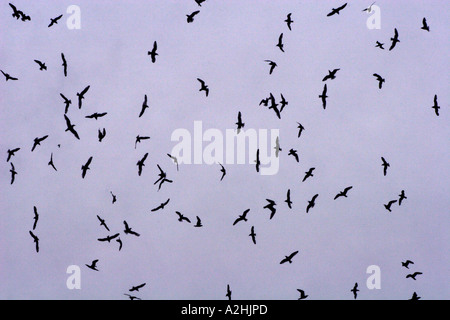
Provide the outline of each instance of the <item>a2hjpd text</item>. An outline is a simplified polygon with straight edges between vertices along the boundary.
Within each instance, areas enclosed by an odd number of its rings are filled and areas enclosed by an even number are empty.
[[[244,315],[248,316],[257,315],[263,315],[267,313],[267,306],[263,305],[242,305],[238,304],[228,305],[224,308],[209,307],[195,306],[190,304],[186,307],[182,307],[181,314],[186,315],[207,315],[212,318],[214,314],[237,315]]]

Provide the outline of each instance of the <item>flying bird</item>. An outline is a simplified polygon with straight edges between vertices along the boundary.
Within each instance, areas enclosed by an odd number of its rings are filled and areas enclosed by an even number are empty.
[[[428,25],[425,16],[422,21],[422,25],[421,29],[429,32],[430,30],[430,29]]]
[[[389,50],[390,51],[395,47],[398,42],[400,42],[400,40],[398,38],[398,32],[396,28],[394,30],[394,37],[392,38],[391,39],[392,42],[390,47]]]
[[[228,283],[227,285],[227,290],[226,297],[228,297],[228,300],[231,300],[232,290],[231,292],[230,287]]]
[[[300,298],[299,296],[298,300],[302,300],[307,298],[309,296],[307,295],[306,295],[304,291],[300,289],[297,289],[297,290],[300,294]]]
[[[157,43],[155,40],[153,46],[152,51],[148,51],[148,55],[152,56],[151,57],[152,63],[155,63],[156,61],[156,56],[159,54],[156,52],[157,48]]]
[[[129,292],[138,291],[140,291],[138,290],[142,288],[147,284],[145,283],[135,286],[133,286],[130,290],[129,288]]]
[[[41,145],[39,144],[44,141],[46,138],[47,140],[48,135],[46,135],[40,138],[36,137],[34,140],[33,146],[31,150],[33,152],[37,145]]]
[[[85,176],[87,172],[87,170],[90,170],[89,165],[91,164],[93,157],[91,156],[84,165],[83,164],[81,168],[82,172],[82,178],[84,179]]]
[[[286,105],[288,105],[288,101],[284,98],[283,94],[281,94],[280,107],[281,105],[279,112],[280,110],[280,114],[281,113]]]
[[[276,48],[277,46],[283,53],[284,51],[283,37],[283,33],[281,33],[278,39],[278,43],[276,44]]]
[[[288,189],[287,194],[287,199],[285,201],[290,209],[292,209],[292,203],[290,195],[290,189]]]
[[[406,191],[402,190],[399,196],[399,202],[398,200],[399,206],[400,206],[403,200],[408,198],[405,196],[405,192]]]
[[[408,300],[418,300],[422,298],[418,296],[416,292],[414,292],[411,299]]]
[[[373,76],[376,77],[376,78],[379,83],[379,89],[383,88],[382,87],[382,85],[385,81],[386,80],[379,75],[380,74],[374,73]]]
[[[272,219],[276,212],[276,207],[275,209],[276,203],[276,202],[270,199],[267,199],[265,200],[269,202],[266,206],[262,207],[265,209],[269,209],[271,212],[270,219]]]
[[[324,81],[328,81],[326,80],[330,79],[332,80],[336,78],[336,73],[341,69],[339,68],[332,70],[328,70],[328,75],[327,75],[321,80]]]
[[[198,10],[196,11],[195,11],[188,15],[186,15],[187,17],[187,21],[188,23],[192,23],[194,21],[194,17],[201,11]]]
[[[86,94],[90,87],[90,86],[89,84],[86,88],[81,91],[81,93],[77,93],[78,99],[78,104],[80,110],[82,106],[82,100],[84,99],[84,95]]]
[[[256,171],[259,172],[261,161],[260,163],[259,154],[259,147],[257,150],[255,164],[256,162]]]
[[[12,185],[14,183],[15,179],[15,175],[19,174],[15,171],[15,168],[12,162],[11,163],[11,170],[10,168],[11,176],[11,180],[10,184]]]
[[[270,104],[269,109],[275,110],[274,111],[279,119],[281,119],[281,117],[280,110],[277,108],[278,104],[276,102],[274,97],[272,93],[270,93],[270,97],[271,105]]]
[[[51,153],[51,157],[49,162],[48,163],[49,166],[52,166],[55,171],[57,171],[57,170],[53,162],[53,153]]]
[[[370,6],[362,10],[362,12],[367,11],[369,14],[371,12],[372,8],[372,7],[375,3],[374,1]]]
[[[296,251],[292,253],[281,260],[280,264],[283,264],[287,262],[292,263],[292,258],[299,252],[297,251]]]
[[[357,297],[357,292],[359,291],[358,287],[358,283],[355,283],[354,288],[353,286],[352,290],[350,290],[353,294],[354,295],[354,299],[358,298]]]
[[[9,3],[9,6],[12,8],[13,12],[12,17],[16,18],[18,20],[20,18],[21,18],[22,11],[18,10],[13,4]]]
[[[87,118],[98,120],[98,118],[103,117],[108,114],[106,113],[108,112],[98,113],[96,112],[90,115],[84,117]]]
[[[405,277],[408,278],[413,278],[411,279],[416,280],[416,276],[419,275],[424,274],[421,272],[415,272],[411,274],[409,274]]]
[[[288,27],[290,31],[291,29],[291,24],[294,22],[291,17],[292,13],[290,13],[287,15],[287,19],[283,21],[286,22],[286,23]]]
[[[222,181],[226,174],[226,170],[223,165],[219,163],[220,167],[221,165],[221,170],[220,170],[222,174],[220,181]]]
[[[172,154],[167,154],[167,156],[171,158],[176,165],[177,167],[177,171],[179,170],[178,163],[178,159],[174,156],[170,155]]]
[[[166,202],[161,203],[158,207],[151,209],[152,212],[159,211],[157,210],[164,209],[167,204],[169,203],[170,199],[169,197]]]
[[[376,46],[374,47],[377,47],[383,50],[384,50],[384,46],[383,48],[384,43],[380,43],[379,41],[376,41]]]
[[[151,138],[148,136],[142,136],[142,138],[139,134],[136,138],[135,144],[135,148],[136,150],[137,143],[141,143],[142,140],[147,140]]]
[[[321,97],[323,109],[326,109],[326,103],[327,103],[326,99],[328,96],[326,95],[327,91],[327,86],[325,83],[324,86],[321,96],[320,94],[319,97],[320,99]]]
[[[435,114],[438,116],[439,116],[439,112],[440,106],[438,105],[437,96],[436,94],[434,97],[434,104],[431,108],[435,110]]]
[[[233,226],[237,224],[238,222],[243,221],[247,221],[247,217],[246,217],[248,213],[250,210],[251,209],[246,209],[241,216],[240,214],[237,219],[233,222]]]
[[[197,215],[196,218],[197,220],[195,225],[193,226],[196,227],[202,227],[203,226],[201,220]]]
[[[7,150],[8,155],[7,158],[7,162],[9,162],[12,156],[14,156],[16,152],[20,150],[19,146],[18,148],[10,149]]]
[[[104,226],[107,231],[111,231],[110,230],[106,224],[104,219],[102,219],[98,214],[97,217],[100,222],[100,226]]]
[[[333,8],[332,11],[327,14],[327,16],[331,16],[335,14],[339,14],[341,10],[342,10],[346,7],[347,3],[345,3],[345,4],[337,8]]]
[[[46,64],[38,60],[34,60],[34,62],[36,62],[40,67],[41,72],[43,70],[47,70],[47,68]]]
[[[305,129],[303,125],[298,122],[297,121],[298,126],[297,128],[299,129],[298,133],[298,137],[299,139],[302,133]]]
[[[33,206],[34,214],[33,221],[34,219],[33,227],[33,229],[34,231],[37,225],[38,219],[39,221],[39,216],[36,206]]]
[[[65,77],[67,77],[67,62],[63,53],[61,53],[61,56],[63,63],[62,62],[63,70]]]
[[[51,21],[49,25],[48,26],[48,27],[52,27],[53,25],[58,23],[58,20],[62,18],[63,15],[61,15],[55,18],[52,18],[50,19]]]
[[[297,162],[299,162],[299,157],[297,151],[298,150],[290,149],[288,155],[292,155],[294,157]]]
[[[33,239],[33,240],[35,244],[36,253],[37,252],[39,252],[39,238],[31,231],[29,231],[29,233]]]
[[[277,65],[276,63],[270,60],[265,60],[266,63],[267,61],[270,66],[270,69],[269,74],[272,74],[273,71]]]
[[[350,187],[346,187],[343,191],[341,191],[334,197],[334,201],[335,200],[340,197],[343,196],[343,197],[347,197],[347,192],[352,189],[352,186],[348,186]]]
[[[158,191],[159,191],[163,183],[166,182],[172,183],[174,181],[167,179],[167,176],[166,171],[165,173],[157,163],[157,166],[160,172],[158,175],[160,177],[155,181],[154,185],[159,182],[159,184]]]
[[[303,182],[310,177],[314,176],[313,175],[312,172],[316,169],[313,167],[311,168],[306,172],[305,171],[305,175],[302,181]]]
[[[64,114],[64,117],[66,122],[67,128],[65,129],[66,133],[68,131],[70,131],[79,141],[80,139],[78,132],[74,129],[75,125],[73,125],[68,117]]]
[[[275,145],[274,150],[275,148],[275,154],[277,158],[278,158],[280,150],[281,151],[282,151],[281,147],[280,149],[279,136],[276,137]]]
[[[241,129],[245,126],[245,123],[242,122],[242,118],[240,110],[238,113],[238,122],[234,123],[237,125],[237,133],[239,134]]]
[[[98,136],[99,142],[103,142],[101,141],[105,138],[106,134],[106,130],[104,127],[103,130],[100,130],[99,128],[98,132]]]
[[[306,213],[308,213],[310,209],[314,207],[315,205],[315,200],[317,199],[318,195],[319,194],[315,194],[309,202],[308,200],[308,204],[306,209]]]
[[[125,229],[124,232],[125,234],[129,234],[134,235],[138,237],[140,236],[140,234],[134,231],[129,227],[128,223],[125,220],[123,221]]]
[[[116,242],[120,243],[119,244],[119,252],[122,248],[123,244],[121,239],[119,238],[115,240],[117,241]]]
[[[146,153],[143,157],[142,159],[137,162],[138,170],[138,175],[141,176],[142,170],[142,169],[145,165],[144,163],[148,156],[148,153]]]
[[[201,86],[202,87],[198,90],[200,91],[205,91],[205,92],[207,98],[209,94],[209,88],[206,84],[205,81],[199,78],[196,79],[200,82]]]
[[[207,0],[195,0],[195,1],[198,5],[199,6],[201,7],[201,4]]]
[[[388,175],[387,174],[387,168],[390,167],[390,164],[386,161],[384,157],[381,157],[383,169],[384,176]]]
[[[412,264],[414,264],[414,262],[410,260],[406,260],[405,262],[401,262],[402,266],[408,269],[409,269],[409,265]]]
[[[100,271],[97,268],[97,264],[99,260],[97,258],[95,261],[94,259],[91,263],[91,265],[86,264],[87,267],[93,270],[98,271]]]
[[[6,81],[11,80],[18,80],[18,78],[14,77],[13,78],[10,74],[6,73],[2,70],[0,70],[5,77]]]
[[[390,212],[392,212],[391,209],[392,204],[396,203],[398,201],[396,200],[392,200],[387,203],[389,204],[384,204],[384,206],[386,209],[387,210]]]
[[[183,215],[178,211],[176,211],[176,213],[178,216],[178,221],[182,222],[185,221],[189,223],[191,223],[190,219]]]
[[[60,92],[60,96],[64,99],[65,107],[65,114],[67,114],[69,107],[72,102],[71,100],[70,100],[61,93]]]
[[[252,239],[253,243],[256,244],[256,235],[254,231],[254,226],[252,226],[251,229],[251,233],[249,235]]]
[[[132,295],[128,294],[124,294],[124,295],[129,297],[130,300],[142,300],[142,299]]]
[[[104,238],[102,238],[96,239],[101,242],[106,242],[106,240],[109,244],[110,242],[110,241],[118,237],[119,237],[119,235],[121,234],[117,233],[113,235],[111,235],[113,236],[109,235],[108,236]],[[115,240],[117,241],[120,239]]]
[[[141,110],[139,116],[139,118],[142,117],[142,116],[147,108],[149,108],[148,104],[147,103],[147,95],[145,94],[143,103],[142,104]]]

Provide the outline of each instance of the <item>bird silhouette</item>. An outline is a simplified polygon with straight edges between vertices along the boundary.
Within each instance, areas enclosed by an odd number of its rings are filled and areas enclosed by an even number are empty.
[[[90,115],[84,117],[87,118],[98,120],[98,118],[103,117],[108,114],[107,113],[107,112],[100,113],[96,112]]]
[[[261,162],[260,163],[259,152],[259,147],[257,150],[255,164],[256,162],[256,171],[259,173]]]
[[[119,235],[121,234],[117,233],[113,235],[108,235],[107,237],[103,238],[96,239],[99,241],[102,242],[106,242],[110,243],[110,241],[118,237],[119,237]],[[101,221],[103,221],[102,219]],[[106,225],[105,226],[106,228]],[[109,229],[108,230],[109,232]]]
[[[142,116],[147,108],[149,108],[148,104],[147,103],[147,95],[145,94],[143,103],[142,104],[141,110],[139,116],[139,118],[142,117]]]
[[[319,95],[319,98],[321,98],[322,102],[323,109],[326,109],[326,105],[327,103],[326,99],[328,96],[326,95],[327,91],[327,84],[324,84],[324,87],[321,95]]]
[[[280,261],[280,264],[285,264],[283,263],[289,262],[291,264],[292,262],[292,258],[299,253],[297,252],[299,251],[296,251],[287,256]]]
[[[398,32],[396,28],[394,30],[394,37],[390,39],[392,41],[389,50],[390,51],[395,47],[398,42],[400,42],[400,40],[398,38]]]
[[[67,128],[65,129],[66,133],[68,131],[72,133],[79,141],[80,139],[78,132],[74,129],[75,125],[73,125],[68,117],[64,114],[64,117],[66,122]]]
[[[390,212],[392,212],[391,208],[392,204],[396,203],[398,201],[396,200],[392,200],[387,203],[389,204],[384,204],[384,206],[386,209],[387,210]]]
[[[190,14],[186,15],[187,17],[187,21],[188,23],[192,23],[194,21],[194,17],[201,11],[198,10],[196,11],[195,11]]]
[[[137,291],[138,293],[139,289],[143,288],[146,284],[147,283],[143,283],[141,284],[136,286],[132,286],[131,290],[130,288],[129,291],[130,292]]]
[[[142,300],[142,299],[132,295],[128,294],[124,294],[124,295],[129,297],[130,300]]]
[[[17,20],[21,18],[22,12],[23,11],[18,10],[13,4],[9,3],[9,6],[12,8],[13,12],[12,17],[16,18]]]
[[[331,16],[335,14],[339,14],[341,10],[342,10],[346,7],[347,3],[345,3],[345,4],[337,8],[333,8],[332,11],[327,14],[327,16]]]
[[[228,300],[231,300],[232,290],[231,292],[230,287],[228,283],[227,285],[227,290],[226,297],[228,297]]]
[[[7,158],[7,162],[9,162],[12,156],[14,156],[16,152],[20,150],[20,147],[12,149],[8,149],[7,151],[8,155]]]
[[[373,76],[376,77],[376,78],[379,83],[379,89],[383,88],[382,87],[382,85],[385,81],[386,80],[379,75],[380,74],[374,73]]]
[[[47,68],[46,64],[38,60],[34,60],[34,62],[35,62],[40,66],[40,70],[43,71],[43,70],[47,70]]]
[[[279,109],[277,108],[278,104],[276,102],[274,97],[272,93],[270,93],[270,97],[271,105],[269,106],[269,110],[270,109],[274,110],[275,113],[279,119],[281,119],[281,115]]]
[[[242,122],[242,116],[240,110],[238,113],[238,122],[234,123],[237,125],[237,133],[239,134],[241,129],[245,126],[245,123]]]
[[[346,187],[343,191],[341,191],[334,197],[334,201],[335,200],[340,197],[343,196],[343,197],[347,197],[347,192],[352,189],[352,186],[348,186],[350,187]]]
[[[37,225],[38,219],[39,221],[39,216],[36,206],[33,206],[34,214],[33,221],[34,219],[33,228],[32,228],[34,231]]]
[[[390,167],[390,164],[386,161],[384,157],[381,157],[383,169],[384,176],[388,175],[387,174],[387,168]]]
[[[66,61],[64,53],[61,53],[61,56],[63,63],[62,62],[64,76],[67,77],[67,61]]]
[[[138,174],[140,177],[142,173],[142,169],[145,165],[145,160],[147,159],[148,155],[148,153],[146,153],[143,157],[142,159],[137,162],[138,170]]]
[[[58,23],[58,20],[62,18],[63,15],[59,15],[59,16],[55,18],[51,18],[50,21],[51,19],[50,25],[49,23],[48,27],[52,27],[53,25]]]
[[[277,158],[278,158],[280,150],[281,152],[282,150],[280,146],[279,140],[279,136],[276,137],[275,145],[274,150],[275,148],[275,154]]]
[[[408,300],[418,300],[422,298],[418,296],[416,292],[414,292],[411,299]]]
[[[98,136],[99,142],[102,142],[103,138],[104,139],[106,135],[106,130],[104,127],[103,130],[99,129],[98,130]]]
[[[374,2],[368,7],[363,9],[362,12],[367,11],[369,14],[371,12],[372,8],[372,6],[376,3]]]
[[[102,219],[98,214],[97,217],[100,222],[100,226],[104,226],[107,231],[111,231],[110,230],[106,224],[104,219]]]
[[[11,161],[10,165],[11,163],[11,170],[10,168],[11,175],[11,179],[10,184],[12,185],[14,183],[15,179],[15,175],[19,174],[15,171],[15,169],[14,165]]]
[[[6,81],[11,80],[18,80],[18,78],[14,77],[13,78],[10,74],[6,73],[2,70],[0,70],[5,77]]]
[[[403,200],[408,198],[405,196],[405,192],[406,191],[402,190],[399,196],[399,202],[398,200],[399,206],[400,206]]]
[[[424,274],[421,272],[415,272],[411,274],[409,274],[405,277],[408,278],[413,278],[411,279],[416,280],[416,276],[419,275]]]
[[[312,172],[316,169],[313,167],[311,168],[306,172],[305,171],[305,175],[302,181],[303,182],[310,177],[314,176],[313,175]]]
[[[437,96],[436,94],[434,97],[434,105],[432,107],[435,111],[436,116],[439,116],[439,112],[440,106],[438,105]]]
[[[156,56],[159,54],[156,52],[157,48],[157,41],[154,41],[154,42],[153,46],[152,51],[148,51],[148,55],[152,56],[151,57],[152,64],[153,63],[157,62],[156,61]]]
[[[169,203],[170,199],[169,197],[166,201],[166,202],[161,203],[158,207],[151,209],[152,212],[159,211],[157,210],[164,209],[167,204]]]
[[[285,201],[290,209],[292,209],[292,203],[290,195],[290,189],[288,189],[287,193],[287,197]]]
[[[278,43],[276,44],[276,48],[277,46],[283,53],[284,51],[283,37],[283,33],[281,33],[278,39]]]
[[[93,157],[91,156],[84,165],[83,164],[81,168],[82,172],[82,178],[84,179],[86,175],[88,169],[89,170],[90,170],[89,165],[91,164]]]
[[[422,25],[421,29],[429,32],[430,30],[430,29],[428,25],[425,16],[422,21]]]
[[[176,213],[178,216],[178,221],[181,222],[185,221],[189,223],[191,223],[190,219],[185,216],[178,211],[176,211]]]
[[[120,243],[119,244],[119,251],[122,249],[123,243],[121,239],[119,238],[115,240],[117,241],[116,242]]]
[[[384,43],[380,43],[379,41],[376,41],[376,46],[374,47],[377,47],[383,50],[384,50],[384,46],[383,48]]]
[[[276,212],[276,210],[275,205],[276,207],[276,202],[270,199],[266,199],[267,202],[269,202],[266,206],[262,207],[265,209],[269,209],[271,213],[270,218],[271,219],[273,218]]]
[[[336,74],[340,69],[341,68],[336,68],[338,69],[328,70],[328,75],[327,75],[321,80],[323,81],[327,81],[328,79],[332,80],[336,78]]]
[[[357,297],[357,292],[359,291],[358,287],[358,283],[355,283],[354,288],[353,286],[352,290],[350,290],[353,294],[354,295],[354,299],[358,298]]]
[[[136,150],[137,143],[141,143],[142,140],[147,140],[151,138],[148,136],[142,136],[142,138],[139,134],[138,136],[136,136],[135,144],[135,148]]]
[[[269,60],[265,60],[265,62],[266,62],[270,65],[270,69],[269,74],[272,74],[273,71],[277,65],[274,61]]]
[[[298,150],[290,149],[288,155],[292,155],[295,158],[296,162],[299,162],[299,157],[297,151]]]
[[[53,166],[52,167],[56,172],[57,170],[54,164],[53,159],[53,153],[51,153],[51,157],[49,162],[48,163],[49,166]]]
[[[84,95],[86,94],[90,87],[90,86],[89,84],[86,88],[81,91],[81,93],[77,93],[78,101],[78,106],[80,110],[82,106],[82,100],[84,99]]]
[[[85,265],[89,268],[96,271],[100,271],[97,268],[97,264],[99,260],[97,259],[96,259],[92,261],[90,265],[86,264]]]
[[[308,200],[308,204],[306,209],[306,213],[308,213],[310,209],[314,207],[315,205],[315,200],[317,199],[318,195],[319,194],[315,194],[309,202]]]
[[[201,86],[202,87],[198,90],[200,91],[205,91],[205,94],[207,98],[209,94],[209,88],[206,84],[205,81],[199,78],[196,79],[200,82]]]
[[[289,30],[291,30],[291,26],[294,21],[293,21],[291,17],[292,13],[290,13],[287,15],[287,19],[283,21],[286,22],[287,26],[288,26]]]
[[[42,138],[36,137],[34,140],[33,146],[31,150],[33,152],[38,145],[46,139],[48,138],[48,135],[44,135],[46,136],[40,137]]]
[[[219,163],[220,167],[221,165],[221,170],[220,170],[222,174],[220,181],[222,181],[226,174],[226,170],[223,165]]]
[[[198,5],[199,6],[201,7],[201,4],[207,0],[195,0],[195,1]]]
[[[406,260],[405,262],[401,262],[402,266],[408,269],[409,269],[409,265],[412,264],[414,264],[414,262],[410,260]]]
[[[256,233],[254,231],[254,226],[252,226],[251,229],[251,233],[249,235],[252,239],[253,243],[256,244]]]
[[[125,220],[123,221],[125,229],[124,232],[125,234],[129,234],[134,235],[138,237],[140,236],[140,234],[134,231],[129,227],[128,223]]]
[[[302,300],[307,298],[309,296],[305,294],[304,290],[298,289],[297,290],[300,294],[300,298],[299,296],[298,300]]]
[[[198,216],[196,216],[196,220],[197,220],[195,225],[193,226],[196,227],[201,227],[203,226],[201,220]]]
[[[279,112],[280,110],[280,114],[282,112],[286,105],[288,105],[288,102],[283,95],[284,94],[281,94],[280,107],[281,105]]]
[[[71,100],[70,100],[61,93],[60,92],[60,96],[64,99],[65,107],[65,114],[67,114],[69,107],[72,102]]]
[[[161,187],[164,182],[172,183],[174,181],[167,179],[167,176],[166,171],[165,173],[157,163],[157,166],[160,172],[158,175],[159,177],[154,183],[154,185],[159,182],[158,191],[159,191]]]
[[[251,209],[246,209],[241,216],[240,214],[237,219],[235,219],[234,223],[233,221],[233,226],[237,224],[238,222],[243,221],[247,221],[247,215],[250,210]]]
[[[29,233],[33,239],[33,240],[35,244],[35,248],[36,252],[39,252],[39,238],[31,231],[29,231]]]
[[[298,133],[298,137],[299,139],[302,133],[305,129],[303,125],[298,122],[297,121],[298,126],[297,128],[299,129]]]

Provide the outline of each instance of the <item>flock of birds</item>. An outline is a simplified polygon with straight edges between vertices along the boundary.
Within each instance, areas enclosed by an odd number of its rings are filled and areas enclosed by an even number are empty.
[[[281,115],[288,102],[281,93],[281,99],[278,103],[271,92],[269,96],[263,99],[258,103],[274,111],[276,116],[281,120]],[[64,118],[67,127],[65,131],[70,133],[79,141],[80,136],[67,114],[72,101],[62,93],[60,93],[64,106]],[[339,67],[329,71],[323,78],[324,85],[322,93],[318,96],[321,100],[323,109],[326,109],[327,101],[327,83],[337,78]],[[7,160],[10,164],[11,184],[15,184],[17,172],[12,160],[21,147],[16,147],[7,150]],[[38,209],[34,206],[33,228],[29,232],[35,245],[35,250],[39,253],[39,239],[35,233],[39,218]],[[158,178],[153,184],[158,184],[158,192],[164,183],[173,183],[158,163],[157,167],[159,171]],[[407,197],[402,189],[397,199],[389,200],[384,206],[387,211],[391,212],[394,204],[401,205]],[[118,251],[122,249],[123,244],[119,232],[97,239],[101,242],[108,242],[115,241],[119,244]],[[25,21],[30,21],[31,17],[11,4],[9,4],[13,11],[12,16],[18,20]],[[82,91],[76,93],[78,109],[82,109],[83,102],[91,86],[87,85]],[[263,208],[270,211],[270,220],[276,213],[276,201],[266,198],[267,204]],[[152,63],[156,63],[158,52],[157,41],[154,41],[152,50],[147,53]],[[81,167],[81,178],[85,179],[93,159],[92,155]],[[123,234],[140,237],[140,234],[132,229],[127,222],[123,221]],[[141,176],[145,162],[149,154],[145,153],[143,157],[136,162],[137,174]],[[48,135],[34,138],[31,149],[31,153],[47,139]],[[247,209],[233,221],[233,226],[239,223],[247,222],[247,216],[251,209]],[[400,41],[398,31],[394,28],[394,35],[391,39],[389,50],[393,50]],[[334,196],[334,200],[341,198],[347,198],[349,193],[353,186],[348,186]],[[300,251],[294,251],[283,258],[279,264],[293,263],[293,259]],[[319,194],[315,194],[306,204],[306,214],[315,206]],[[204,80],[196,78],[200,85],[199,91],[203,91],[208,98],[209,87]],[[62,65],[62,72],[66,78],[68,74],[68,64],[63,52],[61,53]],[[85,116],[86,119],[98,119],[106,116],[108,112],[96,112]],[[147,95],[145,95],[138,117],[142,117],[147,109],[149,109]],[[382,174],[386,177],[390,165],[385,158],[381,157]],[[346,3],[338,8],[333,8],[326,16],[338,15],[347,7]],[[179,222],[191,223],[190,218],[185,216],[179,211],[175,211]],[[241,112],[239,112],[236,124],[238,134],[244,126]],[[284,21],[291,32],[294,21],[290,12]],[[374,73],[379,89],[381,89],[386,80],[381,75]],[[166,201],[153,208],[151,212],[162,210],[170,203],[170,197]],[[95,259],[90,264],[86,264],[87,268],[99,272],[98,265],[99,260]],[[284,53],[283,33],[281,33],[275,45]],[[315,168],[313,167],[305,172],[302,182],[313,177]],[[188,24],[194,22],[194,17],[201,12],[198,10],[186,15]],[[277,63],[271,60],[265,60],[269,66],[269,75],[275,71]],[[110,230],[104,218],[96,215],[101,227],[110,232]],[[255,226],[251,226],[249,236],[253,244],[257,243],[256,239]],[[98,139],[101,143],[106,135],[106,128],[98,129]],[[20,79],[1,70],[6,80],[16,81]],[[47,67],[45,62],[34,60],[38,66],[40,71],[46,71]],[[433,109],[438,117],[440,107],[435,94]],[[137,135],[135,142],[135,147],[144,140],[150,139],[150,137]],[[288,155],[293,157],[299,163],[298,150],[290,149]],[[129,288],[130,293],[137,292],[147,284],[145,283]],[[288,207],[292,209],[292,202],[289,188],[285,201]],[[51,18],[48,27],[54,26],[63,15]],[[58,172],[53,159],[53,153],[51,153],[48,165]],[[220,182],[226,175],[226,168],[219,162],[221,175]],[[430,31],[425,17],[423,18],[421,30]],[[355,299],[359,291],[357,282],[351,290]],[[299,301],[308,297],[304,290],[297,289],[300,295]],[[259,172],[260,161],[258,148],[256,156],[256,171]],[[203,227],[200,217],[196,216],[194,227]],[[298,126],[298,139],[305,129],[303,125],[297,122]],[[422,272],[415,272],[405,276],[414,280]],[[228,283],[226,293],[226,297],[231,300],[232,292]],[[408,269],[414,262],[407,260],[401,265]],[[178,172],[178,163],[177,158],[170,154],[166,154],[176,164]],[[384,43],[377,41],[375,47],[384,50]],[[277,138],[275,149],[277,156],[281,149]],[[126,293],[130,300],[141,299],[133,295]],[[111,191],[113,205],[117,200],[117,196]],[[415,291],[411,300],[421,299]],[[194,0],[201,7],[205,0]],[[369,6],[362,11],[371,10]]]

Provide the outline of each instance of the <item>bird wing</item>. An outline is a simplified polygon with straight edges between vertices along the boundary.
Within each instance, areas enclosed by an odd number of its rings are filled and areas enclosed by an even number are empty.
[[[89,84],[80,94],[81,95],[83,95],[89,90],[90,86]]]
[[[346,192],[350,190],[354,187],[350,186],[346,188],[345,187],[344,192]]]
[[[92,156],[91,156],[86,163],[85,166],[89,166],[93,158]]]
[[[345,4],[338,8],[337,10],[339,10],[339,11],[343,9],[347,6],[347,3],[345,3]]]
[[[297,251],[296,251],[292,253],[291,254],[289,257],[291,259],[299,252]]]

